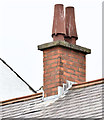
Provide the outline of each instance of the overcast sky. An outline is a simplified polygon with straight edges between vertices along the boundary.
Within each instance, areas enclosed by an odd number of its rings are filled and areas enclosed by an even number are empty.
[[[64,4],[64,7],[70,6],[74,6],[75,8],[75,14],[76,24],[78,36],[77,44],[91,49],[92,53],[89,55],[87,55],[87,59],[86,63],[87,69],[87,75],[86,77],[87,81],[94,80],[101,78],[102,78],[102,0],[77,0],[79,1],[73,0],[1,0],[0,3],[0,57],[4,60],[29,84],[36,90],[41,86],[42,86],[43,80],[43,62],[42,51],[37,50],[37,45],[39,45],[45,43],[50,42],[54,39],[51,38],[52,30],[53,17],[54,9],[54,5],[58,3],[59,4]]]

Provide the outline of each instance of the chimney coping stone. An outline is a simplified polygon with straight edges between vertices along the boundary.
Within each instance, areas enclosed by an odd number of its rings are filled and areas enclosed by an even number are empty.
[[[55,41],[47,43],[40,45],[38,45],[38,50],[41,50],[42,51],[46,49],[58,46],[60,46],[72,49],[78,51],[82,52],[86,54],[90,54],[91,53],[91,49],[83,47],[82,47],[78,45],[71,44],[65,41],[60,40],[56,40],[58,41]]]

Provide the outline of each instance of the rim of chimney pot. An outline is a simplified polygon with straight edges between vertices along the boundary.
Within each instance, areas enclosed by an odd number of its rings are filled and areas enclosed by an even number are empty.
[[[72,6],[66,6],[68,7],[64,7],[67,8],[75,8]]]
[[[60,5],[65,6],[62,4],[55,4],[56,7],[56,5]]]
[[[75,38],[77,40],[78,40],[78,36],[69,36],[65,35],[64,38],[70,38],[68,39]]]
[[[59,33],[55,34],[55,33],[51,35],[53,36],[52,37],[55,35],[56,36],[60,35],[64,35],[65,37],[65,33]]]

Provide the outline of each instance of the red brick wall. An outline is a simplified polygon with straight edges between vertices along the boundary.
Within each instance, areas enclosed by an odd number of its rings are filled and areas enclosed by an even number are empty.
[[[44,80],[43,84],[44,88],[44,95],[45,97],[55,95],[59,94],[58,93],[58,86],[62,86],[62,83],[65,83],[67,79],[68,80],[79,83],[87,81],[86,80],[86,74],[85,76],[86,71],[85,69],[86,61],[85,54],[78,51],[77,51],[70,49],[62,47],[52,47],[54,48],[45,49],[43,52],[44,71]]]

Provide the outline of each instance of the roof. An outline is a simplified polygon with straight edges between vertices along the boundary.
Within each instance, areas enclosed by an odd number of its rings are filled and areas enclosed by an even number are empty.
[[[13,68],[10,67],[4,60],[0,58],[1,61],[9,68],[10,68],[11,71],[16,74],[16,76],[22,80],[32,91],[36,93],[36,91],[24,80],[23,79],[23,78],[19,76],[20,75],[16,73],[13,69]]]
[[[31,117],[38,118],[102,118],[104,109],[103,106],[104,82],[104,78],[101,79],[92,81],[80,84],[76,84],[72,86],[72,88],[68,90],[66,94],[63,95],[57,99],[49,101],[43,101],[42,94],[43,93],[37,93],[31,96],[26,96],[22,98],[14,99],[9,101],[3,101],[2,104],[1,109],[2,107],[2,117],[5,118],[11,117],[12,118],[33,118]],[[11,102],[11,103],[8,102],[12,101]],[[30,98],[32,99],[29,99]],[[15,101],[16,100],[18,101]]]
[[[0,87],[0,100],[4,100],[11,99],[11,98],[23,96],[35,93],[37,92],[22,78],[7,64],[4,60],[0,58],[0,72],[1,70],[0,75],[0,84],[1,82]],[[11,94],[8,94],[8,89],[9,91]]]

